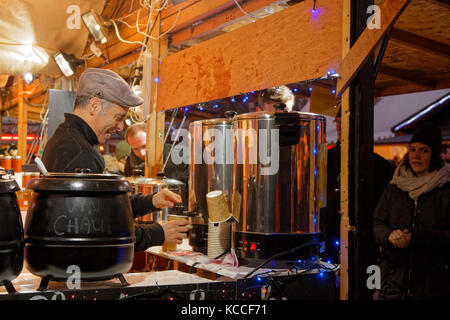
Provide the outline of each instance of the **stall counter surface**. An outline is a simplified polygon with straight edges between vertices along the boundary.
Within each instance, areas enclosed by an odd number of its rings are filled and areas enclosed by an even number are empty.
[[[128,289],[132,288],[164,286],[188,284],[196,283],[194,284],[215,282],[201,277],[194,274],[185,273],[177,270],[167,270],[167,271],[132,273],[127,273],[123,275],[129,284],[126,288]],[[36,297],[43,293],[37,290],[40,284],[41,278],[30,273],[24,268],[20,276],[12,281],[17,292],[21,294],[36,294]],[[117,279],[113,279],[106,281],[102,281],[80,282],[80,290],[97,290],[117,288],[122,288],[121,282]],[[65,282],[50,281],[49,285],[46,292],[56,292],[63,295],[69,289],[69,285],[73,286],[76,285],[69,280]],[[9,295],[4,286],[0,286],[0,300],[3,295]],[[68,300],[70,297],[66,297]]]
[[[230,253],[221,259],[212,259],[201,253],[192,251],[192,247],[188,243],[188,239],[184,239],[182,244],[178,245],[177,251],[171,252],[162,251],[162,246],[155,246],[147,249],[147,252],[157,256],[169,259],[186,264],[186,265],[211,272],[223,277],[235,280],[242,279],[248,274],[253,271],[256,267],[242,266],[237,265],[237,261],[230,257]],[[265,275],[270,274],[280,276],[287,276],[294,275],[297,273],[319,273],[324,270],[336,272],[339,270],[339,265],[333,265],[319,260],[316,267],[309,270],[296,270],[272,268],[260,268],[256,274]]]

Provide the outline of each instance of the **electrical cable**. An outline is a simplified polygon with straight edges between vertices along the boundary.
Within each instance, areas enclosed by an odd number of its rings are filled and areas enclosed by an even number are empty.
[[[175,138],[171,146],[171,148],[166,159],[163,167],[162,170],[164,172],[166,166],[170,157],[170,156],[175,144],[177,141],[182,128],[188,113],[186,111],[183,117],[182,121],[178,130]]]
[[[173,123],[178,111],[178,108],[176,108],[174,112],[173,110],[171,122],[170,123],[164,140],[164,144],[166,143],[168,136],[170,132],[170,128],[172,127]]]
[[[148,50],[148,49],[147,45],[139,41],[128,41],[121,38],[123,37],[120,36],[116,22],[113,20],[111,20],[111,21],[114,26],[116,34],[118,38],[121,42],[132,44],[139,44],[143,46]]]
[[[305,248],[309,246],[321,246],[319,242],[311,240],[305,243],[299,245],[295,247],[278,253],[265,260],[263,263],[258,266],[253,270],[245,275],[244,278],[247,278],[265,265],[271,261],[286,254],[295,252],[297,250]]]
[[[254,19],[259,19],[264,18],[271,15],[273,14],[267,14],[259,16],[257,16],[247,13],[241,6],[237,0],[234,0],[234,1],[236,5],[245,15]]]

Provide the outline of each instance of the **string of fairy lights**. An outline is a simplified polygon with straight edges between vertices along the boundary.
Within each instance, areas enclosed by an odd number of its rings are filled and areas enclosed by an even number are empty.
[[[208,112],[216,113],[220,110],[222,106],[233,106],[244,105],[250,102],[251,98],[254,98],[258,91],[253,90],[249,92],[244,94],[232,96],[227,98],[209,101],[196,104],[192,105],[188,105],[181,108],[185,113],[189,113],[191,110],[195,110],[199,112]],[[317,81],[329,80],[331,81],[339,78],[339,74],[334,71],[336,70],[330,69],[326,75],[320,77],[299,82],[292,85],[287,85],[294,94],[298,94],[302,88],[310,95],[313,91],[313,83]],[[330,95],[336,96],[336,89],[332,88],[330,91]]]

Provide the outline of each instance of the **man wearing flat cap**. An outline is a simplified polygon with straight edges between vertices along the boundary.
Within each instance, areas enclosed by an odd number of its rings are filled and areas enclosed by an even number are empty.
[[[104,159],[94,146],[103,143],[110,138],[111,134],[124,129],[124,122],[129,107],[139,106],[143,103],[142,99],[135,94],[121,77],[110,70],[91,68],[83,72],[79,80],[73,112],[65,114],[65,121],[59,125],[55,132],[48,142],[43,152],[42,161],[49,172],[60,172],[73,173],[78,168],[89,168],[91,173],[103,173],[105,168]],[[160,223],[135,225],[136,240],[135,251],[142,251],[151,246],[160,245],[164,243],[181,243],[188,230],[187,221],[182,219]],[[139,194],[130,197],[134,217],[142,216],[158,208],[173,207],[174,203],[183,201],[180,196],[168,190],[163,190],[153,195],[145,195]]]

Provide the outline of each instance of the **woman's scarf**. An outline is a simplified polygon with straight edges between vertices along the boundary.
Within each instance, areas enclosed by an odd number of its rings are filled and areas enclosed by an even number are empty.
[[[425,194],[430,191],[436,187],[440,187],[450,181],[450,164],[445,164],[441,169],[433,171],[427,175],[422,177],[417,177],[412,171],[412,170],[406,167],[405,161],[402,162],[396,169],[394,173],[393,178],[390,183],[395,185],[403,191],[408,192],[409,197],[413,200],[417,200],[421,194]]]

